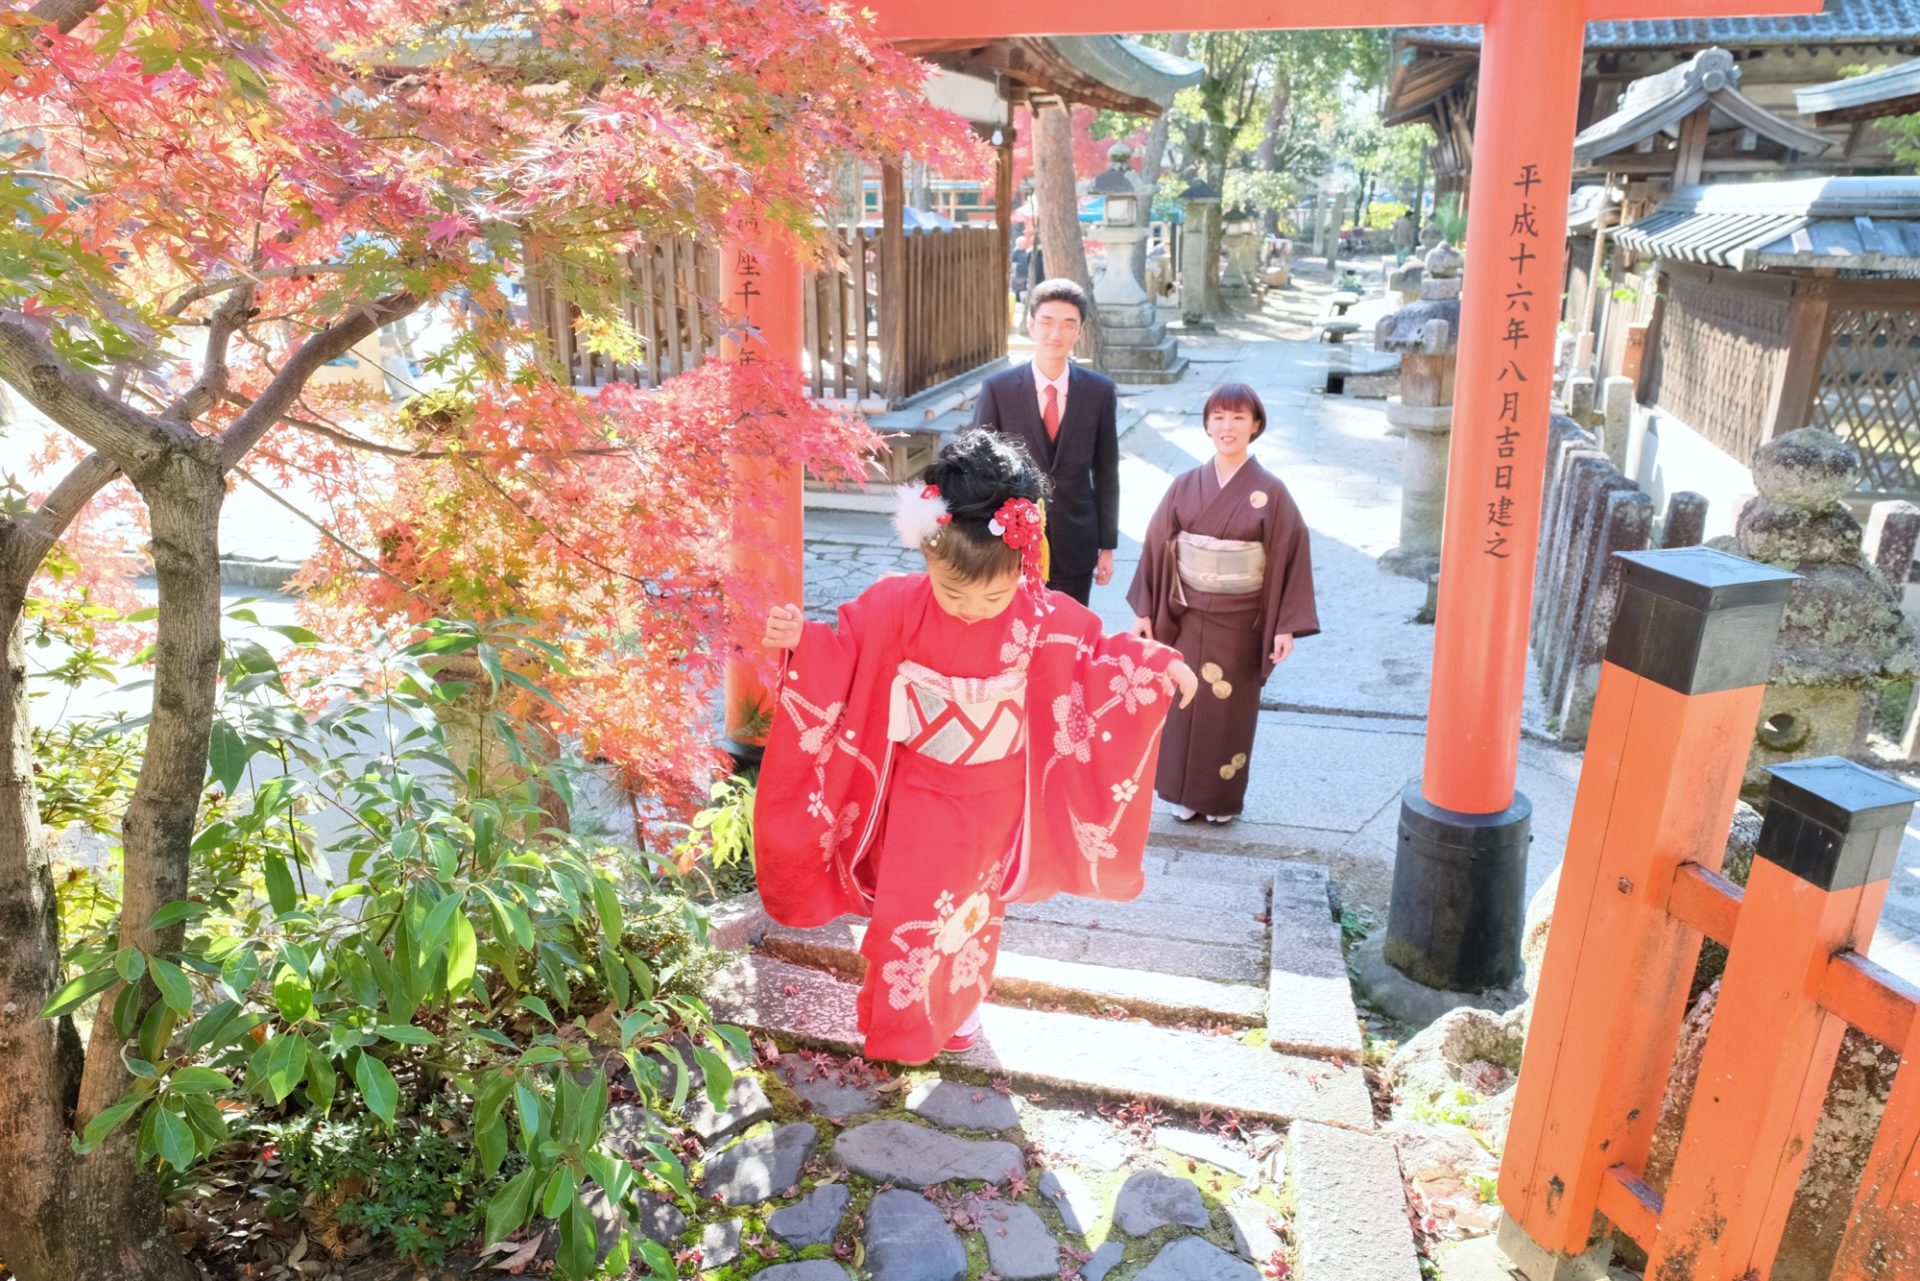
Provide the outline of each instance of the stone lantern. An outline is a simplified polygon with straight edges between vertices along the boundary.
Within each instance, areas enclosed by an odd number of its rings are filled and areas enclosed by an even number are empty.
[[[1788,760],[1826,755],[1852,756],[1861,751],[1884,685],[1920,674],[1915,634],[1901,613],[1899,590],[1884,579],[1863,551],[1863,530],[1841,500],[1859,484],[1862,462],[1856,448],[1824,430],[1804,428],[1775,438],[1757,451],[1752,469],[1758,496],[1742,508],[1732,540],[1715,539],[1713,545],[1798,574],[1777,639],[1745,784],[1750,791],[1764,790],[1766,766]]]
[[[1253,292],[1259,280],[1258,252],[1259,248],[1258,225],[1253,213],[1243,208],[1236,208],[1226,214],[1223,220],[1223,237],[1226,261],[1221,283],[1222,293],[1228,297],[1245,298]]]
[[[1209,267],[1206,228],[1209,211],[1220,203],[1220,194],[1202,179],[1197,179],[1180,195],[1185,214],[1180,270],[1182,323],[1185,328],[1196,331],[1211,331],[1206,285]]]
[[[1103,199],[1102,215],[1091,234],[1102,246],[1105,267],[1093,290],[1106,372],[1118,381],[1132,383],[1162,383],[1178,381],[1186,366],[1136,271],[1135,248],[1149,233],[1150,199],[1130,171],[1131,150],[1119,143],[1109,151],[1109,167],[1091,183],[1090,191]]]
[[[1443,241],[1426,254],[1417,300],[1382,318],[1376,326],[1375,350],[1400,354],[1400,395],[1389,399],[1386,410],[1390,424],[1405,436],[1400,544],[1381,557],[1380,565],[1391,572],[1426,580],[1438,569],[1443,527],[1460,314],[1461,256]]]

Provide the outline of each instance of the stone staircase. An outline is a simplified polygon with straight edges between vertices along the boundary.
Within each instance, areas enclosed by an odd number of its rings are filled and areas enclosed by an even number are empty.
[[[982,1037],[969,1052],[942,1056],[933,1066],[953,1075],[1005,1080],[1012,1088],[1146,1102],[1181,1115],[1238,1113],[1290,1131],[1297,1245],[1303,1281],[1417,1281],[1419,1275],[1392,1143],[1374,1132],[1373,1108],[1360,1061],[1362,1044],[1323,867],[1157,846],[1147,851],[1145,890],[1132,902],[1115,903],[1064,897],[1009,909],[991,1001],[982,1010]],[[752,946],[713,980],[708,997],[716,1017],[773,1034],[783,1043],[846,1052],[860,1049],[854,1014],[864,920],[849,917],[806,931],[773,924],[749,902],[717,926],[725,943]]]

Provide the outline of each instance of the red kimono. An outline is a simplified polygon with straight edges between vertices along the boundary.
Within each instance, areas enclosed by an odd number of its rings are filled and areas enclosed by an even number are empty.
[[[925,573],[885,578],[840,610],[838,629],[811,622],[786,664],[757,791],[754,818],[758,883],[768,915],[783,924],[810,928],[851,912],[871,918],[861,949],[869,962],[858,1005],[868,1056],[908,1063],[930,1060],[989,991],[1005,904],[1067,893],[1124,901],[1140,893],[1153,771],[1164,720],[1175,696],[1165,670],[1175,655],[1131,637],[1104,636],[1097,616],[1063,595],[1021,593],[1000,617],[967,625],[938,606]]]

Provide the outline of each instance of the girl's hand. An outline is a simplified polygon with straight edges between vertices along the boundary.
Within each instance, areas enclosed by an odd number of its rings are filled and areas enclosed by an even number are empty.
[[[1145,617],[1137,617],[1131,629],[1131,635],[1144,640],[1153,640],[1151,620]]]
[[[790,604],[774,607],[769,614],[762,643],[768,649],[786,650],[796,649],[802,637],[803,625],[803,613],[799,606]]]
[[[1191,668],[1183,660],[1175,659],[1167,669],[1167,675],[1174,681],[1180,692],[1181,696],[1178,706],[1183,709],[1191,703],[1197,692],[1198,680]]]
[[[1271,653],[1271,659],[1276,665],[1285,661],[1290,655],[1294,646],[1294,637],[1290,632],[1276,635]]]

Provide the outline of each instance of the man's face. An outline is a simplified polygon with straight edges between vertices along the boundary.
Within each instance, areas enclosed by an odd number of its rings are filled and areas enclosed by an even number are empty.
[[[1051,300],[1041,304],[1035,309],[1030,326],[1038,352],[1053,362],[1068,358],[1077,342],[1082,326],[1080,311],[1073,303],[1062,300]]]

